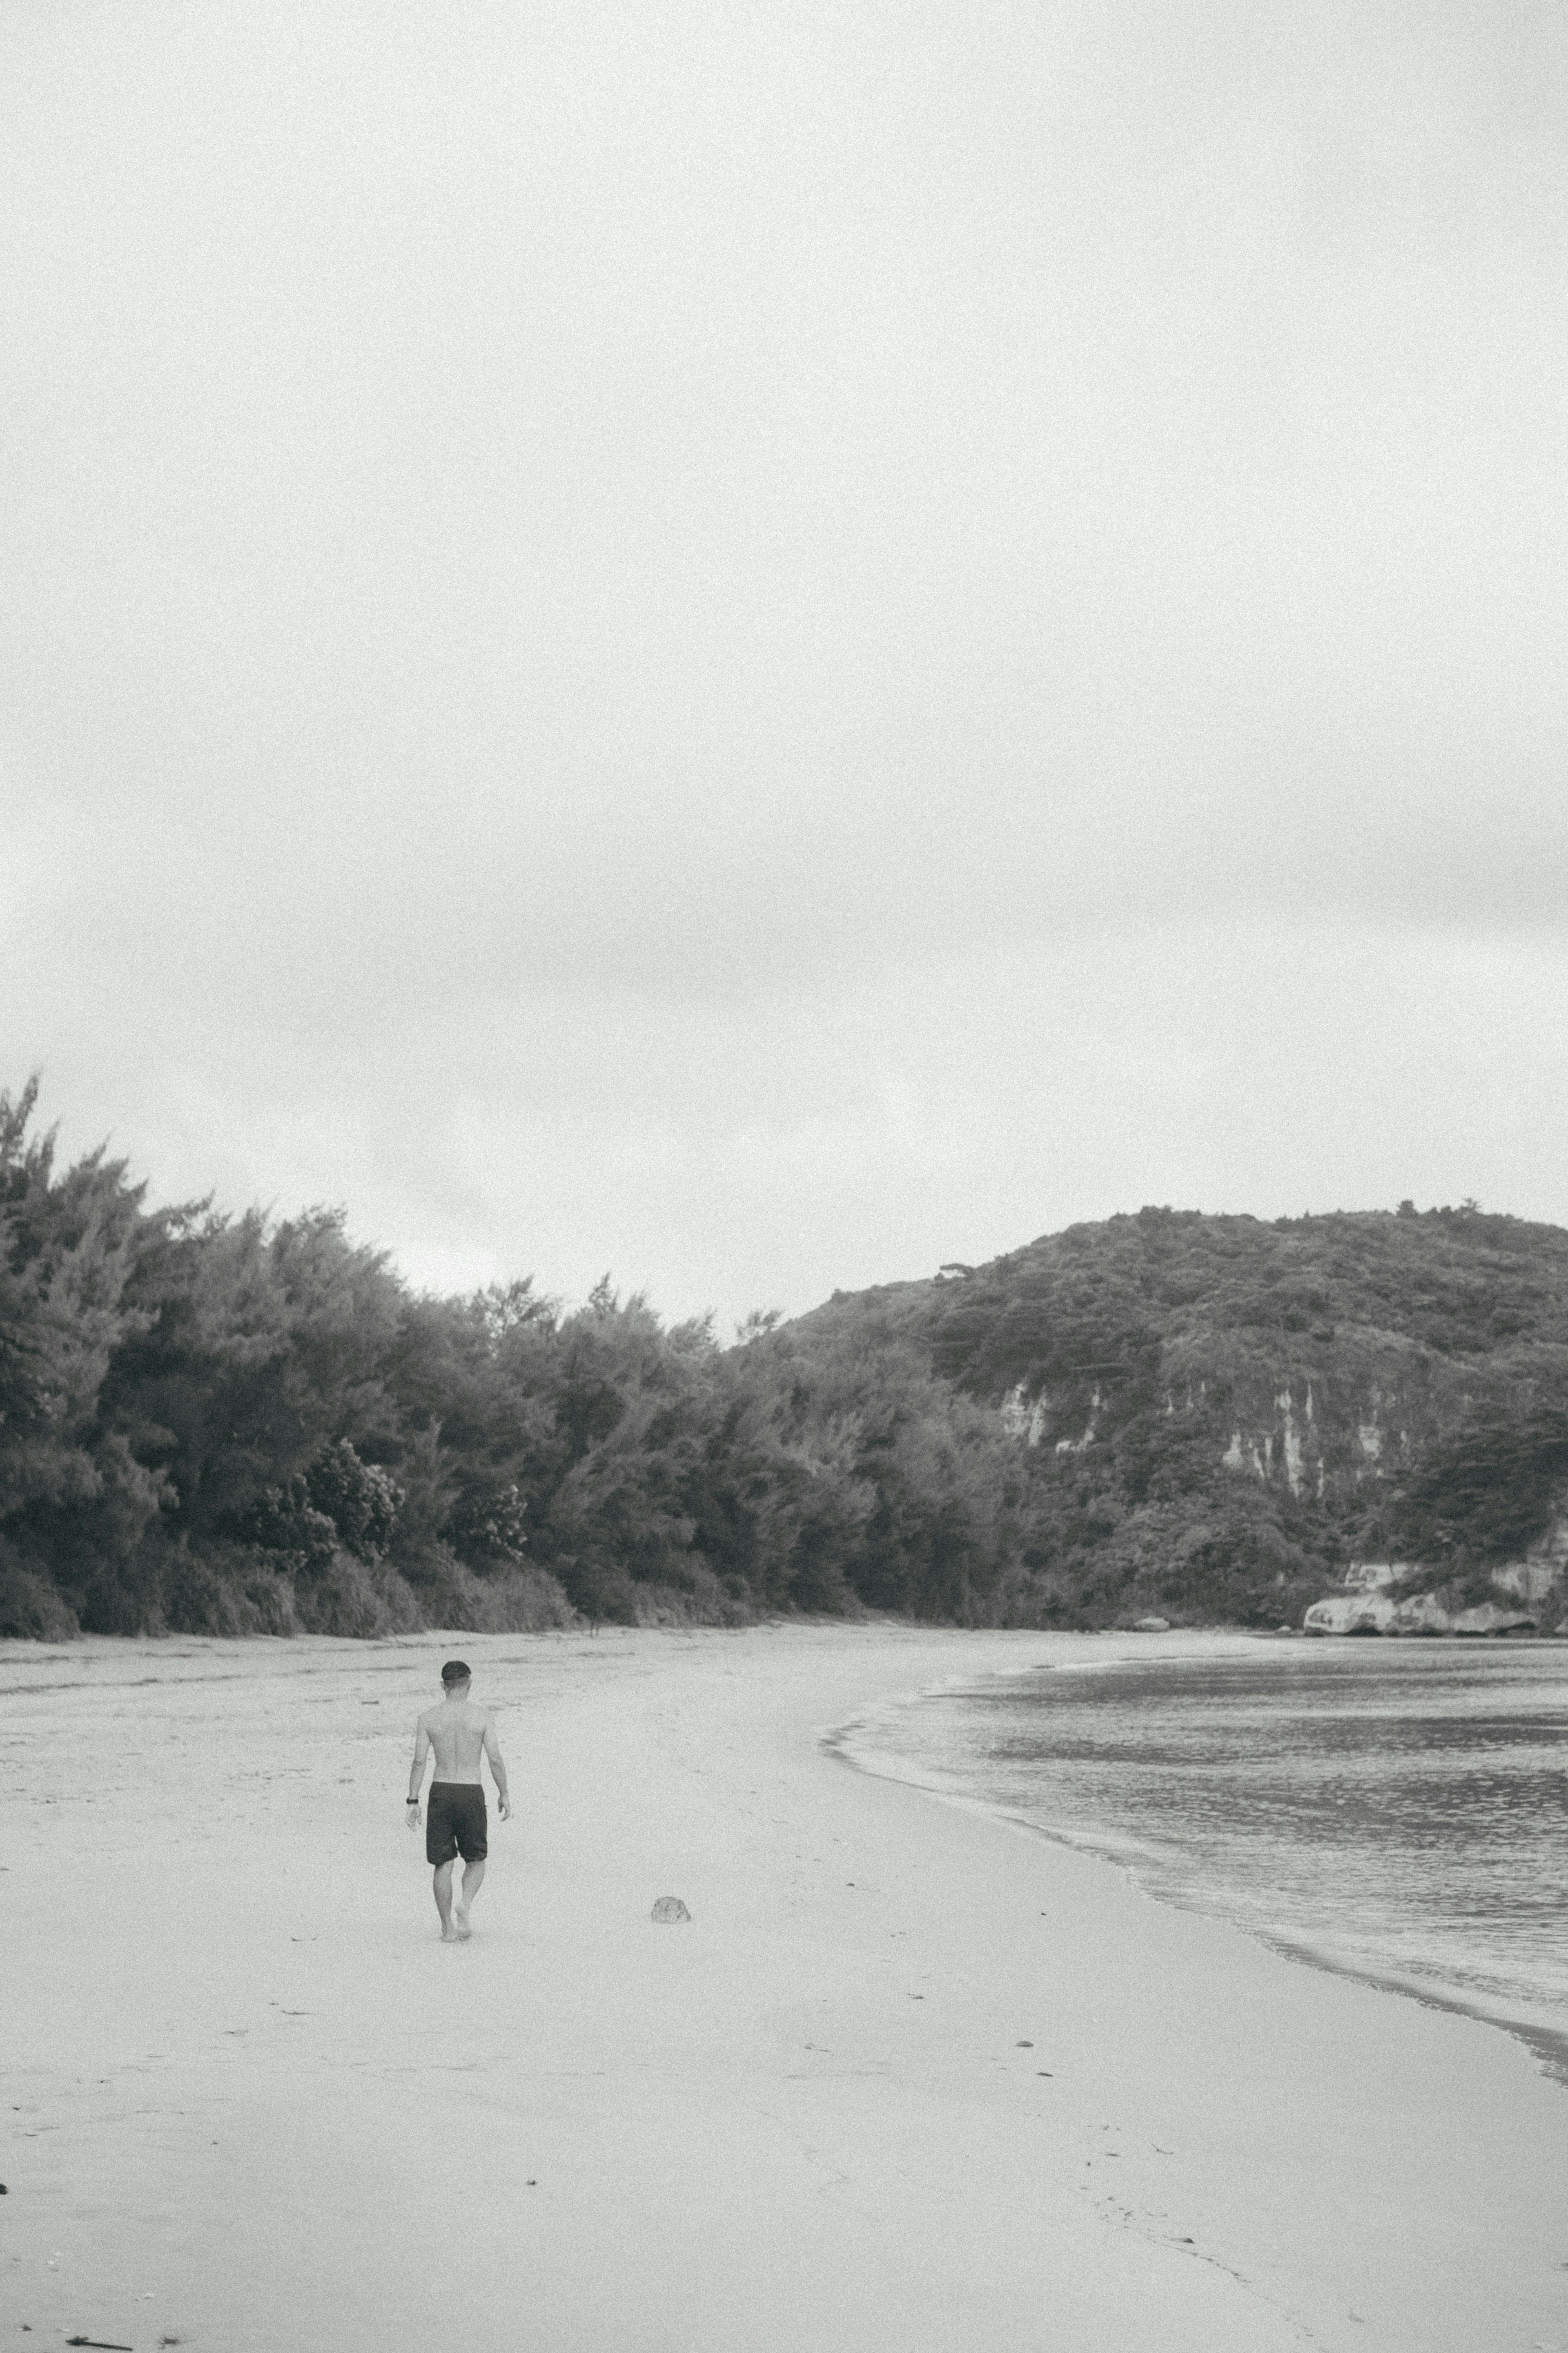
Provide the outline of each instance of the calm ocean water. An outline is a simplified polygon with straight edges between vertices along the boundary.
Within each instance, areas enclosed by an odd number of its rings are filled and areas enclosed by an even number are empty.
[[[1224,1918],[1311,1960],[1473,2010],[1527,2035],[1556,2074],[1568,2074],[1568,1644],[1500,1646],[1429,1641],[1269,1644],[1245,1657],[1072,1663],[934,1693],[863,1721],[843,1739],[847,1754],[871,1769],[979,1800],[1125,1865],[1152,1895]]]

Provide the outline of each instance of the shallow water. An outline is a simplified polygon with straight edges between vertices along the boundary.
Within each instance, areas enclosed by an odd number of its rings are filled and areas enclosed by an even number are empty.
[[[1076,1662],[929,1694],[853,1726],[842,1745],[868,1767],[984,1802],[1126,1865],[1152,1895],[1221,1917],[1317,1962],[1474,2010],[1528,2036],[1555,2073],[1568,2072],[1568,1644],[1267,1643],[1245,1657]]]

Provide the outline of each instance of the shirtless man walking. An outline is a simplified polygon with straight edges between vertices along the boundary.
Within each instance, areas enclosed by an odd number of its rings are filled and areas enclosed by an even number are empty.
[[[489,1757],[502,1820],[510,1816],[507,1776],[490,1712],[471,1703],[471,1672],[462,1661],[448,1661],[442,1668],[443,1702],[419,1716],[410,1780],[407,1828],[417,1830],[421,1788],[427,1757],[433,1748],[437,1763],[426,1810],[426,1858],[434,1867],[434,1894],[444,1941],[461,1941],[472,1935],[468,1913],[484,1878],[488,1849],[486,1804],[481,1778],[481,1757]],[[452,1889],[453,1861],[460,1852],[465,1864],[459,1898],[454,1907]]]

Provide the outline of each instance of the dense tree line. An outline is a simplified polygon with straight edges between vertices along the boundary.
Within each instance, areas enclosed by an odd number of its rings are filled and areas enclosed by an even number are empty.
[[[458,1299],[416,1294],[330,1209],[274,1222],[198,1205],[152,1210],[123,1165],[98,1153],[61,1169],[27,1091],[0,1100],[0,1635],[155,1630],[378,1633],[425,1625],[502,1630],[605,1620],[740,1622],[763,1613],[882,1610],[963,1624],[1111,1626],[1152,1611],[1178,1622],[1296,1623],[1352,1556],[1413,1558],[1468,1587],[1542,1537],[1568,1492],[1568,1234],[1473,1209],[1258,1221],[1153,1209],[1047,1237],[984,1268],[836,1299],[789,1326],[759,1315],[726,1347],[705,1321],[670,1325],[605,1282],[571,1313],[522,1282]]]
[[[338,1211],[314,1210],[276,1224],[198,1205],[151,1210],[123,1165],[98,1153],[60,1170],[51,1138],[31,1133],[33,1090],[0,1101],[0,1633],[153,1630],[376,1632],[427,1625],[500,1629],[668,1616],[724,1622],[770,1611],[883,1609],[963,1621],[994,1614],[1019,1560],[1019,1457],[995,1419],[931,1371],[917,1348],[847,1333],[822,1345],[754,1318],[739,1345],[721,1348],[706,1321],[665,1327],[641,1298],[619,1298],[606,1282],[569,1314],[523,1282],[458,1300],[414,1294],[379,1252],[353,1241]]]

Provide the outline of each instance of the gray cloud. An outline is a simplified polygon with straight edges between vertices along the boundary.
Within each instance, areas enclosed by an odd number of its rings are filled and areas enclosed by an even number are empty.
[[[1286,1208],[1445,1186],[1562,1213],[1531,1084],[1559,987],[1564,849],[1561,258],[1567,185],[1562,12],[1542,7],[792,9],[409,13],[221,5],[12,13],[0,31],[5,274],[5,984],[16,1068],[41,1059],[69,1124],[110,1125],[163,1189],[338,1197],[431,1276],[528,1264],[569,1285],[616,1261],[677,1306],[784,1297],[1006,1244],[1057,1220],[1158,1198]]]

